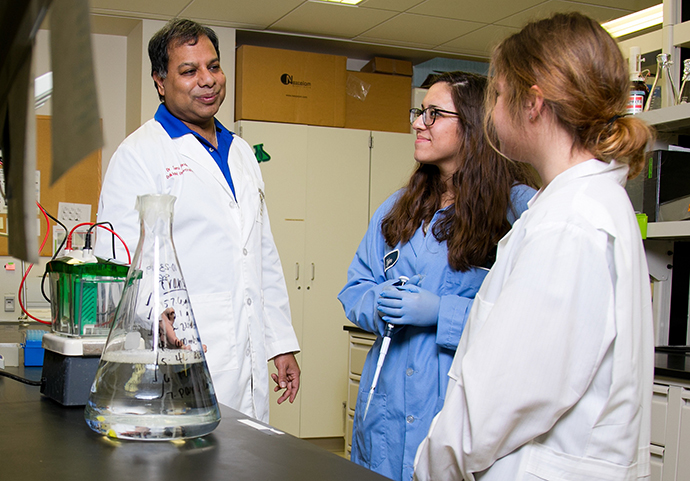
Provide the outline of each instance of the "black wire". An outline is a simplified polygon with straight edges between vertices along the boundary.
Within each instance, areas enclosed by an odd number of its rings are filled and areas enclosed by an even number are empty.
[[[26,384],[34,386],[42,386],[44,383],[44,378],[39,381],[33,381],[10,373],[3,370],[0,370],[0,376],[4,376],[9,378],[23,383]]]
[[[87,232],[87,235],[90,235],[91,231],[91,230],[100,225],[107,225],[114,233],[114,229],[113,226],[110,222],[106,221],[102,222],[96,223],[91,226],[90,227]],[[111,233],[112,245],[112,251],[113,255],[112,258],[114,259],[116,258],[115,245],[115,235]]]
[[[66,226],[60,221],[45,210],[41,204],[39,204],[48,217],[61,226],[65,231],[65,235],[60,245],[56,250],[51,259],[54,260],[63,247],[67,239],[68,232]],[[41,285],[41,291],[42,295],[46,301],[50,303],[51,299],[46,295],[45,290],[45,281],[47,274],[47,269],[42,276]],[[46,228],[50,231],[50,225]]]

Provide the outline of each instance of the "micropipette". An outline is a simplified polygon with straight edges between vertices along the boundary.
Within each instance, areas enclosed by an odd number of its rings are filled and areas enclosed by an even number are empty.
[[[395,326],[391,323],[387,323],[385,328],[380,351],[373,379],[363,417],[363,421],[366,418],[368,411],[378,380],[390,343],[392,335],[392,332]],[[399,281],[395,282],[392,286],[403,286],[409,279],[404,276],[400,276]]]

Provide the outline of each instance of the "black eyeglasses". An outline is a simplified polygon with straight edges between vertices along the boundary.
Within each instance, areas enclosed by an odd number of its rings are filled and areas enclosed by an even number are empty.
[[[410,123],[413,124],[418,117],[422,116],[422,120],[424,125],[428,127],[432,126],[439,115],[444,118],[445,115],[450,115],[458,116],[460,115],[456,112],[449,111],[433,107],[429,107],[423,110],[416,108],[410,109]],[[440,115],[441,114],[446,114],[444,115]]]

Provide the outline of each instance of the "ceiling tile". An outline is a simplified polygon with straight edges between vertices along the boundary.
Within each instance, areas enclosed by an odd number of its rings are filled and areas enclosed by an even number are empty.
[[[371,9],[361,9],[357,7],[323,3],[324,2],[306,2],[270,26],[269,30],[337,37],[350,39],[398,14],[392,11]]]
[[[196,0],[182,12],[182,16],[198,19],[203,19],[212,24],[220,24],[242,28],[254,28],[263,29],[277,21],[304,3],[309,3],[304,0]]]
[[[365,0],[358,6],[361,8],[373,8],[377,9],[390,10],[398,12],[404,12],[417,5],[424,3],[425,0]]]
[[[624,10],[628,10],[631,12],[638,11],[656,5],[661,4],[663,0],[594,0],[596,1],[586,3],[610,7]]]
[[[189,2],[189,0],[149,0],[145,1],[137,0],[90,0],[90,8],[93,13],[120,13],[130,17],[134,14],[139,14],[148,18],[154,18],[158,19],[162,18],[169,19],[179,14]]]
[[[545,0],[514,0],[502,2],[498,6],[496,1],[478,0],[449,1],[447,0],[428,0],[423,3],[409,10],[409,13],[414,13],[438,17],[449,18],[486,23],[491,23],[503,18],[517,13],[542,3]]]
[[[318,42],[319,38],[346,39],[345,46],[351,43],[373,46],[381,49],[406,47],[405,52],[419,52],[423,57],[432,51],[452,57],[462,55],[488,55],[488,46],[497,36],[522,26],[528,21],[547,16],[557,11],[581,11],[602,22],[660,3],[663,0],[364,0],[359,7],[346,7],[316,3],[308,0],[90,0],[91,13],[111,18],[167,20],[177,15],[194,19],[207,25],[235,27],[244,32],[261,32],[281,38],[280,33],[296,34],[311,42]],[[97,20],[95,27],[105,31],[121,32],[129,28],[127,23],[113,26],[109,21],[100,26]],[[485,26],[493,23],[492,29]]]
[[[487,59],[489,58],[493,48],[508,36],[519,31],[519,28],[508,27],[493,25],[488,25],[479,29],[450,41],[441,45],[436,48],[438,50],[462,54],[470,54],[483,57]]]
[[[375,27],[359,36],[356,40],[383,42],[397,45],[416,46],[422,48],[431,48],[449,41],[459,36],[480,28],[483,24],[458,20],[403,13]]]
[[[500,25],[520,28],[531,21],[547,17],[554,13],[561,12],[572,12],[577,11],[589,16],[600,22],[604,22],[627,14],[630,12],[619,9],[598,6],[576,2],[571,2],[560,0],[551,0],[540,5],[503,19],[495,23]]]

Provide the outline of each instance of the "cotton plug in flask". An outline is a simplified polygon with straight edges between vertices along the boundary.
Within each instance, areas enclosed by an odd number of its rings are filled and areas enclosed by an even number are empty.
[[[666,91],[670,99],[669,105],[675,105],[678,96],[675,84],[674,84],[670,68],[673,64],[670,54],[661,53],[657,55],[657,72],[645,106],[645,111],[654,110],[658,109],[662,107],[662,94]]]
[[[91,390],[85,410],[86,423],[96,432],[115,438],[141,440],[170,440],[198,437],[210,433],[220,423],[220,414],[212,382],[172,238],[172,226],[174,195],[146,195],[137,197],[137,206],[140,216],[140,238]]]

